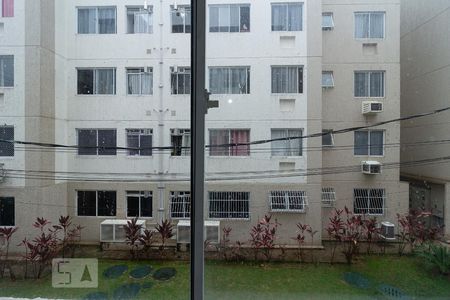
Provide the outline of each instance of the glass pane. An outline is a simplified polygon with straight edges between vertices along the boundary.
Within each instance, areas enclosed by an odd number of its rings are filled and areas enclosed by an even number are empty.
[[[369,153],[369,141],[368,132],[366,131],[356,131],[354,134],[354,155],[368,155]]]
[[[376,155],[380,156],[383,155],[383,151],[384,147],[383,148],[384,140],[384,132],[382,131],[371,131],[370,134],[370,155]]]

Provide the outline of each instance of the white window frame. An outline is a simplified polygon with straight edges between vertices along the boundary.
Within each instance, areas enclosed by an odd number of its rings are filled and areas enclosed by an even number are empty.
[[[211,70],[214,69],[223,69],[227,71],[228,73],[228,78],[229,86],[226,87],[227,92],[225,93],[220,93],[216,95],[249,95],[251,91],[250,92],[251,80],[251,70],[250,66],[211,66],[208,68],[209,72],[209,87],[212,94],[214,92],[212,91],[211,90]],[[231,70],[234,69],[243,69],[240,71],[245,71],[246,77],[246,89],[244,93],[234,93],[232,92],[233,88],[232,83],[232,74]]]
[[[269,206],[271,212],[284,212],[299,213],[303,213],[307,211],[308,203],[306,191],[299,191],[285,190],[281,191],[280,190],[276,191],[269,191]],[[291,198],[295,199],[296,204],[303,207],[302,209],[295,208],[291,208]],[[278,205],[282,205],[286,208],[273,208]],[[281,199],[278,198],[282,198],[283,203],[273,202]]]
[[[146,96],[153,95],[153,68],[151,67],[127,67],[126,70],[126,76],[127,80],[126,85],[126,90],[127,96]],[[129,87],[129,83],[130,77],[131,74],[135,74],[133,75],[139,74],[140,80],[140,88],[139,93],[130,93],[128,87]],[[150,93],[143,93],[143,86],[142,82],[143,82],[146,74],[150,74],[151,75],[150,86]],[[136,70],[140,70],[140,72],[129,72],[132,71],[138,71]]]
[[[303,65],[271,65],[271,94],[273,95],[294,94],[304,94],[305,90],[305,84],[304,80],[305,76],[305,70]],[[276,69],[274,68],[279,68],[286,69],[287,72],[290,68],[296,68],[296,72],[297,76],[295,92],[281,91],[283,92],[274,92],[272,83],[273,81],[273,69]],[[301,71],[301,79],[300,76],[300,69]]]
[[[131,135],[138,136],[138,144],[139,142],[138,148],[141,148],[141,142],[140,137],[143,136],[151,136],[152,144],[153,146],[153,129],[148,128],[142,129],[132,128],[128,128],[125,130],[127,147],[129,148],[131,147],[129,144],[128,137]],[[141,155],[141,151],[144,151],[142,150],[138,150],[138,154],[130,154],[131,150],[127,150],[127,156],[132,157],[139,157],[148,158],[153,156],[153,152],[151,148],[151,155]]]
[[[334,76],[334,72],[332,71],[322,71],[322,88],[326,88],[325,89],[329,88],[333,88],[335,87]],[[330,75],[331,83],[330,85],[325,85],[324,82],[324,75]]]
[[[214,131],[228,131],[228,140],[227,144],[232,144],[231,137],[232,130],[233,131],[248,131],[248,143],[250,143],[251,139],[251,130],[246,128],[238,129],[240,128],[231,128],[233,129],[226,128],[222,128],[218,129],[214,128],[210,128],[208,132],[209,132],[209,139],[210,143],[208,144],[212,145],[211,140],[211,132]],[[210,147],[208,156],[213,157],[250,157],[251,153],[250,145],[248,145],[248,155],[231,155],[233,151],[232,150],[233,147],[240,147],[238,146],[228,146],[228,154],[226,155],[211,155],[211,152],[214,147]]]
[[[323,144],[323,138],[322,141],[322,147],[327,148],[331,148],[335,146],[334,134],[332,132],[334,131],[331,129],[324,129],[323,128],[322,133],[326,133],[330,135],[331,137],[331,144]],[[322,138],[324,136],[323,134]]]
[[[5,74],[3,71],[4,68],[3,67],[4,62],[1,62],[4,60],[9,57],[11,58],[12,56],[12,72],[13,70],[12,79],[12,85],[10,86],[6,86],[4,83],[0,85],[0,88],[3,89],[14,88],[15,84],[15,56],[13,55],[7,54],[3,55],[4,54],[0,55],[0,72],[2,72],[1,76],[0,77],[3,78],[3,82],[4,82]],[[1,2],[0,4],[1,6]]]
[[[210,17],[211,13],[211,8],[213,8],[228,7],[230,11],[230,15],[228,17],[229,26],[228,31],[211,31],[211,25],[210,18],[208,18],[208,27],[209,33],[245,33],[250,32],[251,24],[251,5],[249,4],[210,4],[209,7],[208,11]],[[231,11],[232,13],[231,7],[234,7],[238,7],[239,30],[239,31],[230,31],[231,25]],[[242,7],[248,7],[249,11],[249,29],[247,30],[242,30],[241,27],[241,11]],[[218,21],[219,26],[220,28],[220,13]]]
[[[102,34],[117,34],[117,20],[118,22],[117,13],[117,6],[77,6],[76,8],[77,14],[76,18],[77,22],[76,25],[77,30],[77,35],[83,35]],[[104,9],[110,8],[114,8],[115,10],[115,32],[113,33],[99,33],[99,21],[98,12],[99,8],[106,8]],[[95,9],[96,13],[95,14],[96,25],[94,33],[79,33],[78,27],[79,23],[79,19],[78,10],[81,9]]]
[[[333,30],[335,26],[334,20],[334,16],[333,12],[326,12],[322,13],[322,30],[326,31],[331,30]],[[325,26],[324,21],[324,17],[330,17],[331,23],[329,26]]]
[[[118,207],[117,202],[117,191],[115,190],[97,190],[87,189],[84,189],[80,190],[75,190],[75,205],[76,215],[77,217],[88,218],[116,218],[117,216]],[[115,215],[113,216],[102,216],[98,215],[98,211],[99,207],[98,202],[98,193],[100,192],[114,192],[116,193],[115,208]],[[78,192],[95,192],[96,197],[95,204],[95,208],[96,214],[95,216],[79,215],[78,206]]]
[[[383,188],[354,188],[353,191],[353,211],[355,215],[381,216],[385,214],[386,206],[386,190]],[[371,197],[370,195],[371,191],[376,191],[377,196],[380,191],[382,194],[381,199],[382,203],[381,202],[382,206],[381,208],[372,208],[370,205],[370,200],[372,199],[381,198],[379,196]],[[360,202],[364,201],[362,200],[367,200],[367,207],[362,207],[358,208],[356,207],[357,197]],[[357,193],[362,193],[362,191],[367,191],[367,198],[366,198],[361,195],[357,195]],[[371,209],[372,211],[376,210],[380,210],[383,212],[379,213],[370,213]],[[356,212],[356,210],[367,210],[367,213],[364,213]]]
[[[190,80],[192,78],[191,69],[190,67],[172,67],[170,68],[171,72],[171,95],[190,95],[190,93],[186,93],[186,86],[184,86],[184,92],[180,94],[177,88],[177,93],[173,93],[174,90],[172,85],[175,83],[172,80],[172,76],[174,75],[176,76],[176,80],[175,84],[176,84],[178,88],[178,83],[180,75],[187,76],[185,75],[189,75]],[[189,88],[192,90],[192,87]]]
[[[13,213],[12,211],[14,223],[13,225],[4,225],[0,223],[0,227],[8,228],[13,227],[15,227],[17,223],[16,212],[17,208],[16,201],[15,197],[11,196],[1,196],[0,198],[0,202],[6,199],[12,199],[13,203]],[[0,245],[1,247],[1,242]],[[1,235],[0,237],[1,239]]]
[[[108,96],[115,95],[117,94],[116,81],[116,73],[117,71],[115,67],[110,68],[108,67],[101,67],[87,68],[81,67],[83,68],[76,68],[77,72],[77,91],[76,95],[79,96],[90,96],[94,95],[99,96]],[[113,93],[111,94],[99,94],[97,88],[96,79],[97,81],[97,71],[100,70],[113,70]],[[78,71],[82,70],[80,71],[87,70],[92,70],[93,72],[93,93],[91,94],[79,94],[78,91]]]
[[[287,134],[286,140],[284,141],[286,144],[290,143],[289,137],[290,137],[289,133],[292,131],[300,131],[300,136],[303,136],[304,129],[302,128],[271,128],[271,139],[274,139],[273,132],[274,131],[285,131]],[[303,157],[303,139],[299,138],[298,138],[300,145],[300,149],[298,149],[294,152],[300,151],[300,155],[274,155],[274,149],[271,149],[271,156],[274,157]],[[294,148],[285,146],[290,149],[291,149],[291,153]],[[295,138],[298,135],[294,135]],[[273,146],[272,142],[270,146]]]
[[[355,70],[353,74],[353,92],[354,98],[363,99],[382,99],[386,98],[386,71],[384,70]],[[368,73],[368,89],[369,95],[367,96],[356,96],[356,74],[359,73]],[[383,75],[383,95],[381,96],[372,96],[370,95],[371,87],[371,77],[373,73],[382,73]]]
[[[370,130],[360,130],[354,131],[353,139],[354,139],[353,155],[356,157],[384,157],[385,155],[385,147],[386,131],[382,129],[374,129]],[[370,151],[371,151],[371,141],[370,136],[372,132],[382,132],[383,136],[383,144],[381,148],[382,148],[382,155],[372,155]],[[367,132],[367,137],[368,141],[367,148],[367,155],[363,154],[355,154],[356,148],[356,142],[355,138],[356,132]]]
[[[80,147],[79,142],[79,131],[89,130],[92,131],[96,130],[96,154],[79,154],[79,149],[77,152],[77,156],[80,157],[87,157],[91,156],[104,157],[112,157],[117,155],[117,151],[116,149],[116,154],[112,155],[98,154],[99,150],[100,150],[99,143],[99,138],[98,131],[101,130],[108,130],[115,131],[116,135],[116,148],[117,146],[117,129],[115,128],[78,128],[76,129],[77,135],[77,146]]]
[[[185,141],[186,137],[189,136],[189,147],[191,144],[191,130],[189,129],[185,129],[173,128],[175,129],[171,129],[171,146],[174,147],[172,139],[173,136],[181,136],[182,138],[182,145],[184,144],[183,141]],[[181,155],[174,155],[174,153],[175,149],[172,149],[171,157],[189,157],[190,155],[190,149],[181,149]],[[176,132],[177,130],[179,133],[180,134],[175,134]]]
[[[386,37],[386,12],[384,11],[358,11],[353,14],[354,30],[354,38],[357,40],[384,40]],[[383,37],[381,38],[374,38],[370,36],[371,15],[373,14],[383,14]],[[369,22],[368,26],[369,30],[369,37],[365,38],[356,36],[356,15],[358,15],[359,14],[368,14],[369,16]]]
[[[4,144],[6,147],[6,145],[10,145],[11,148],[12,146],[12,155],[1,155],[0,153],[0,159],[12,159],[14,158],[16,153],[15,145],[14,143],[2,143],[4,142],[0,143],[2,145]],[[8,128],[12,128],[13,132],[13,141],[15,138],[16,131],[14,125],[10,125],[6,124],[0,126],[0,130]]]
[[[300,2],[272,2],[271,4],[271,31],[274,32],[302,32],[304,29],[304,14],[305,7],[303,2],[299,1]],[[286,6],[287,15],[286,24],[286,30],[275,30],[273,29],[272,18],[273,9],[272,8],[274,6]],[[300,30],[289,30],[289,17],[288,19],[289,13],[289,6],[294,4],[299,5],[301,6],[301,10],[302,14],[301,15],[301,19]]]
[[[153,27],[154,17],[153,7],[149,5],[147,9],[146,8],[145,10],[143,6],[126,6],[125,12],[126,14],[126,23],[127,21],[126,32],[128,34],[152,34],[154,29]],[[128,23],[128,15],[132,13],[129,13],[129,9],[135,16],[135,13],[147,14],[150,15],[151,23],[148,28],[149,28],[149,32],[129,32]],[[137,9],[140,11],[134,11],[134,12],[131,10],[135,10]]]
[[[208,191],[208,218],[215,220],[250,220],[250,192],[232,191]],[[244,208],[247,207],[248,211],[226,211],[212,212],[211,210],[212,202],[220,202],[227,203],[234,202],[231,204],[225,204],[225,206],[239,205]],[[210,197],[214,195],[214,193],[226,193],[225,196],[229,199],[223,198],[225,199],[213,199]],[[233,199],[233,196],[238,196],[236,195],[243,196],[248,199],[236,199],[238,200]],[[228,215],[229,216],[221,216],[217,217],[217,215]],[[240,217],[235,215],[244,215]],[[219,196],[220,195],[215,195],[215,196]]]
[[[191,193],[188,191],[171,191],[169,197],[169,204],[170,218],[173,219],[188,219],[190,218],[191,208]],[[182,211],[180,211],[174,212],[173,208],[175,199],[179,199],[183,200],[181,202],[177,202],[177,205],[182,207]],[[179,214],[177,215],[182,215],[181,217],[177,216],[174,216],[174,213]],[[190,209],[185,210],[186,206],[190,207],[188,208]]]
[[[321,198],[323,207],[332,207],[335,205],[336,199],[336,195],[334,187],[322,187]]]
[[[125,213],[128,219],[129,218],[134,218],[137,216],[129,216],[128,213],[128,197],[137,197],[139,198],[138,205],[139,203],[138,214],[137,218],[148,219],[153,219],[154,215],[153,202],[153,191],[126,191],[125,199],[126,197],[125,206]],[[141,198],[146,198],[151,198],[151,216],[142,216]],[[148,196],[146,197],[146,193]]]
[[[187,17],[186,19],[186,14],[187,10],[191,15],[192,13],[192,11],[190,5],[177,5],[177,9],[175,9],[173,5],[170,6],[170,10],[171,30],[170,28],[171,33],[175,34],[179,34],[184,33],[189,34],[191,33],[191,29],[190,29],[188,33],[186,30],[186,23]],[[185,15],[183,18],[183,31],[181,32],[174,32],[173,29],[173,23],[172,14],[174,13],[184,13]],[[192,24],[189,24],[190,28],[191,28],[192,28]]]

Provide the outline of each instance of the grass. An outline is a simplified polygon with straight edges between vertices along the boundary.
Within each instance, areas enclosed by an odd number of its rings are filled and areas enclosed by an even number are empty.
[[[366,258],[351,266],[322,264],[318,266],[306,264],[285,263],[261,264],[246,263],[241,264],[218,262],[208,262],[206,266],[205,293],[206,299],[344,299],[379,299],[381,295],[377,291],[377,286],[382,283],[395,286],[414,298],[433,298],[450,299],[450,279],[440,275],[425,267],[418,259],[411,257],[388,256],[380,257],[375,256]],[[105,292],[110,295],[117,286],[130,282],[154,282],[154,287],[140,291],[137,299],[188,299],[189,287],[189,264],[185,262],[132,262],[101,260],[99,264],[99,287],[97,291]],[[58,298],[81,298],[94,291],[90,289],[55,289],[51,287],[51,276],[38,280],[19,280],[12,282],[8,279],[0,280],[0,296],[24,297],[31,298],[37,297]],[[150,278],[139,280],[130,279],[127,273],[116,279],[107,279],[102,276],[103,271],[110,266],[127,263],[130,270],[139,264],[146,263],[150,264],[155,268],[170,266],[176,268],[177,274],[174,278],[166,282],[157,282]],[[368,289],[359,289],[350,285],[343,281],[344,272],[357,272],[368,278],[373,285]]]

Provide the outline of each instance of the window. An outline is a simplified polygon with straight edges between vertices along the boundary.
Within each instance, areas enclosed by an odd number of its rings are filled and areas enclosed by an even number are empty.
[[[116,93],[116,68],[95,68],[93,69],[77,69],[78,77],[78,95],[105,94],[112,95]]]
[[[0,16],[5,17],[14,17],[14,0],[0,0],[0,8],[1,12]]]
[[[334,27],[334,22],[333,13],[323,13],[322,16],[322,29],[325,30],[332,30]]]
[[[272,31],[302,31],[302,15],[303,3],[272,3]]]
[[[325,129],[323,130],[322,131],[322,146],[329,147],[335,146],[334,145],[334,139],[333,130],[329,129]]]
[[[221,129],[211,129],[210,132],[210,156],[250,156],[250,145],[229,145],[231,144],[250,143],[250,130],[245,129],[241,130]]]
[[[209,67],[210,82],[210,92],[213,94],[250,94],[250,67]]]
[[[184,67],[171,67],[171,93],[174,94],[185,94],[189,95],[191,92],[191,72],[190,68]]]
[[[172,5],[171,10],[171,17],[172,29],[172,33],[190,33],[191,31],[191,8],[188,6],[177,6],[176,10]]]
[[[364,131],[354,131],[354,155],[384,156],[384,130],[366,130]]]
[[[190,218],[191,200],[190,192],[188,191],[171,191],[170,194],[170,212],[171,218]]]
[[[12,197],[0,197],[0,226],[15,226],[15,199]]]
[[[153,33],[153,12],[151,6],[146,10],[142,7],[127,7],[127,33],[131,34],[144,33]]]
[[[14,143],[0,141],[0,157],[13,157],[15,151],[14,147]],[[14,139],[14,127],[12,126],[0,126],[0,140],[9,140],[13,141]]]
[[[209,218],[224,219],[249,219],[249,192],[209,192]]]
[[[126,198],[127,196],[127,217],[152,217],[152,198],[153,196],[152,191],[127,191]]]
[[[354,91],[355,97],[385,97],[385,90],[384,86],[385,78],[385,71],[356,71],[354,77]]]
[[[116,216],[116,191],[77,191],[77,216]]]
[[[232,4],[230,5],[227,4],[223,5],[210,5],[209,21],[209,32],[250,32],[250,5],[236,4]]]
[[[14,56],[12,55],[0,55],[0,87],[13,87],[14,85]]]
[[[354,213],[357,214],[380,215],[383,215],[384,211],[385,199],[385,189],[354,189]]]
[[[321,197],[323,206],[329,207],[333,206],[336,200],[335,189],[332,187],[323,187],[322,190]]]
[[[128,155],[133,156],[152,156],[152,133],[153,135],[152,129],[126,129],[127,145],[128,148],[137,148],[135,149],[128,149]]]
[[[127,71],[127,95],[149,95],[153,94],[153,69],[149,67],[147,69],[143,68],[127,68],[126,73]]]
[[[84,7],[82,8],[78,8],[78,34],[116,34],[116,7]]]
[[[334,87],[334,79],[333,72],[331,71],[323,71],[322,74],[322,87],[325,88],[330,88]]]
[[[116,129],[78,129],[78,155],[116,155]]]
[[[305,191],[271,191],[269,196],[270,204],[270,210],[273,212],[304,212],[306,208],[307,204],[307,199]]]
[[[271,144],[271,150],[272,156],[302,156],[302,139],[300,138],[303,134],[302,129],[271,129],[271,139],[282,139],[277,141],[273,141]],[[286,139],[293,137],[298,137],[294,139]]]
[[[171,155],[174,156],[190,156],[191,138],[190,129],[171,129],[171,143],[172,151]]]
[[[385,24],[385,12],[356,12],[355,15],[355,38],[362,39],[380,39],[384,38]]]
[[[303,67],[299,66],[272,66],[271,70],[272,74],[271,73],[272,79],[272,93],[303,93]]]

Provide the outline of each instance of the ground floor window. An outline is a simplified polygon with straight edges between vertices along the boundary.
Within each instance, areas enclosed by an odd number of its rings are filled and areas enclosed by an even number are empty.
[[[0,226],[15,226],[15,199],[12,197],[0,197]]]
[[[116,216],[116,191],[77,191],[77,212],[78,216]]]
[[[153,196],[152,191],[127,191],[127,217],[152,217],[152,205],[153,201],[152,200]]]
[[[170,212],[171,218],[190,218],[191,200],[191,196],[189,191],[174,191],[170,192]]]
[[[385,189],[354,189],[354,213],[357,214],[382,215],[384,213],[385,205]]]
[[[306,191],[271,191],[269,197],[270,207],[271,211],[275,212],[279,211],[280,212],[304,212],[306,205]]]
[[[209,192],[209,218],[234,219],[249,219],[249,192]]]

